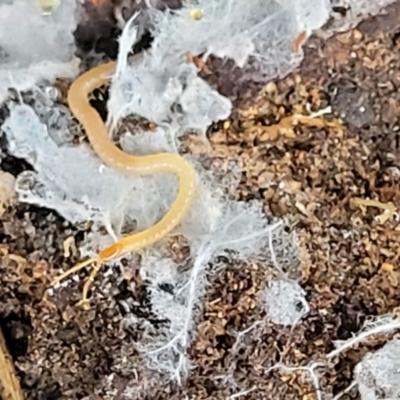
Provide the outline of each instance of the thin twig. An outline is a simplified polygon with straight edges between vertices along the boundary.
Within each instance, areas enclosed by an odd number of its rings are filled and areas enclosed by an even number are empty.
[[[0,397],[6,400],[24,400],[23,393],[21,388],[10,356],[6,347],[5,340],[2,333],[0,328]]]

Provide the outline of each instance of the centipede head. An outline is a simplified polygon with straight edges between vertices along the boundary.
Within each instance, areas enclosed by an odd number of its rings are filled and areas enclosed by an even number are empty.
[[[107,262],[117,258],[123,254],[124,252],[124,246],[119,242],[117,242],[101,251],[98,256],[101,263]]]

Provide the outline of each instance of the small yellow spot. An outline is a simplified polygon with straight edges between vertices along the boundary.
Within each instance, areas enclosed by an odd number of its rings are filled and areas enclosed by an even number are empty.
[[[60,0],[38,0],[39,7],[41,10],[43,15],[51,15],[55,9],[59,6],[60,2]]]
[[[394,270],[394,265],[390,263],[384,262],[381,266],[380,270],[378,271],[381,273],[392,273]]]
[[[196,9],[191,10],[190,15],[192,19],[196,20],[200,20],[203,16],[203,11],[200,9],[196,8]]]

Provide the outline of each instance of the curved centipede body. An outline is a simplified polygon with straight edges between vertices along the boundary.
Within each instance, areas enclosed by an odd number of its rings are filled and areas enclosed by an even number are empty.
[[[139,156],[128,154],[119,149],[110,139],[105,125],[97,111],[91,107],[88,97],[94,90],[108,83],[115,68],[115,62],[110,62],[93,68],[76,79],[71,86],[68,93],[68,101],[71,111],[84,128],[94,151],[105,164],[124,173],[128,173],[145,175],[160,173],[173,173],[179,178],[179,190],[177,196],[170,209],[159,222],[145,231],[136,233],[123,238],[100,252],[98,257],[81,263],[59,276],[52,282],[52,286],[71,274],[92,263],[94,267],[84,287],[82,302],[86,303],[88,290],[98,271],[103,263],[128,253],[137,251],[153,244],[164,237],[180,224],[188,211],[195,193],[196,185],[196,174],[191,164],[180,155],[171,153],[162,153],[153,155]]]

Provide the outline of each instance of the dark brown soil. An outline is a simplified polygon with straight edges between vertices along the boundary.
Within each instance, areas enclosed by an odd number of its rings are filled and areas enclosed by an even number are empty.
[[[190,350],[194,368],[189,379],[182,387],[167,383],[140,368],[136,377],[135,363],[142,363],[133,343],[138,332],[124,332],[120,325],[127,312],[121,304],[132,296],[139,305],[128,310],[131,314],[150,318],[141,284],[138,280],[134,291],[125,284],[118,269],[111,277],[98,276],[95,288],[108,294],[95,300],[90,311],[82,311],[74,305],[80,298],[83,279],[60,291],[52,305],[41,301],[46,285],[59,268],[72,265],[77,258],[64,257],[64,241],[72,236],[78,246],[83,234],[51,211],[20,204],[13,205],[3,217],[0,226],[0,324],[13,359],[27,400],[126,399],[120,394],[128,385],[145,387],[145,399],[224,399],[247,390],[239,399],[304,400],[318,399],[315,388],[305,372],[265,371],[275,363],[305,366],[324,357],[333,347],[332,341],[347,338],[360,329],[366,317],[394,311],[400,305],[399,228],[395,218],[384,221],[377,219],[383,210],[356,205],[354,198],[373,199],[400,207],[400,127],[398,119],[400,112],[400,3],[395,3],[388,15],[368,19],[356,29],[325,41],[315,38],[307,45],[305,60],[299,70],[275,84],[269,84],[251,106],[209,133],[213,151],[206,156],[239,160],[243,166],[243,178],[237,193],[237,199],[260,199],[275,216],[288,216],[297,221],[296,229],[305,255],[301,281],[311,307],[310,313],[293,331],[269,325],[251,330],[233,352],[235,333],[248,327],[264,313],[257,304],[257,293],[263,282],[256,265],[230,266],[211,283],[199,323],[198,334]],[[353,369],[367,351],[376,349],[387,341],[389,337],[377,337],[363,345],[345,352],[332,367],[319,370],[321,389],[326,393],[336,395],[351,383]],[[342,118],[343,125],[319,128],[301,124],[276,138],[267,127],[300,110],[307,114],[306,103],[315,111],[331,105],[334,115],[326,116],[326,121]],[[8,156],[4,143],[1,170],[17,174],[29,166]],[[265,179],[286,180],[283,188],[264,186]],[[343,396],[342,400],[359,399],[358,395],[354,392]]]

